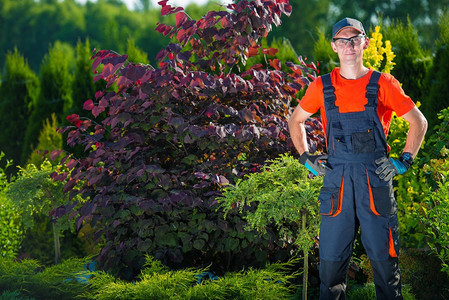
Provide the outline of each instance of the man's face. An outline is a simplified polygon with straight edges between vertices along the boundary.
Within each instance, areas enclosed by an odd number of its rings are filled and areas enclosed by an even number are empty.
[[[341,64],[345,64],[352,65],[357,63],[361,63],[363,58],[363,51],[368,48],[369,42],[368,38],[360,34],[360,32],[352,28],[345,28],[335,36],[334,41],[331,42],[332,50],[338,54]]]

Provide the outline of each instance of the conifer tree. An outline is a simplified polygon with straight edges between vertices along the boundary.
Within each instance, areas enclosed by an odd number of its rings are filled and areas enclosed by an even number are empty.
[[[135,63],[148,64],[149,64],[148,54],[137,47],[133,38],[131,36],[128,40],[126,53],[128,56],[128,60]]]
[[[74,59],[74,52],[72,47],[57,41],[54,45],[50,46],[49,52],[44,58],[40,70],[40,77],[41,85],[40,94],[37,100],[32,107],[32,111],[26,133],[22,153],[22,161],[26,161],[30,155],[31,151],[37,144],[38,137],[43,125],[44,120],[50,118],[52,113],[56,114],[58,122],[61,124],[67,114],[67,112],[72,106],[72,80],[71,69]]]
[[[39,166],[43,163],[45,155],[49,154],[54,150],[61,150],[63,145],[62,138],[62,134],[57,131],[58,123],[56,119],[56,115],[54,113],[51,115],[51,119],[46,119],[44,122],[42,131],[40,133],[37,146],[31,154],[30,158],[28,160],[27,164],[34,164],[35,166]],[[59,163],[56,159],[55,161],[51,161],[55,164]]]
[[[32,103],[36,101],[39,93],[39,81],[37,76],[30,68],[27,62],[21,54],[15,48],[14,52],[7,53],[4,72],[0,89],[0,125],[2,129],[0,132],[0,150],[4,152],[7,159],[12,160],[17,164],[22,163],[20,155],[27,125],[30,113],[30,107]]]
[[[426,86],[430,89],[423,101],[423,109],[429,121],[429,128],[433,128],[436,124],[438,120],[434,117],[443,109],[449,107],[449,100],[448,96],[449,92],[449,70],[447,66],[449,65],[449,12],[445,12],[440,19],[440,38],[437,42],[437,48],[432,67],[426,79]]]
[[[94,99],[95,92],[96,88],[95,84],[93,80],[93,76],[91,54],[92,50],[91,48],[89,39],[86,39],[84,43],[79,39],[76,48],[75,58],[76,68],[74,75],[72,86],[72,97],[73,101],[71,107],[67,111],[66,116],[75,113],[85,117],[86,112],[83,108],[83,104],[86,100],[90,99]]]

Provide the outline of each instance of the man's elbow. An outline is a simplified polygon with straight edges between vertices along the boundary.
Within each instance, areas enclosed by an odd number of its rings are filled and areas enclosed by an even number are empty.
[[[421,112],[421,115],[419,119],[419,124],[421,129],[424,133],[427,132],[428,126],[428,122],[424,115]]]

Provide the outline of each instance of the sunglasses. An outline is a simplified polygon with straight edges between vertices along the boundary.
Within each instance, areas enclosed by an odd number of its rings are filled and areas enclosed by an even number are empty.
[[[333,41],[334,42],[336,46],[341,48],[345,47],[350,43],[352,47],[360,45],[365,37],[365,35],[359,35],[348,38],[334,38]]]

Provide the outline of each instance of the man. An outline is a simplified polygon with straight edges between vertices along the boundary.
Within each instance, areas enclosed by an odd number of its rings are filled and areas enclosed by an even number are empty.
[[[353,247],[354,239],[360,225],[362,243],[372,263],[377,299],[402,299],[398,258],[399,254],[397,204],[393,194],[392,179],[394,175],[405,173],[412,164],[414,158],[417,154],[427,129],[427,121],[412,101],[403,91],[399,83],[392,75],[379,73],[363,66],[363,51],[368,48],[369,42],[362,24],[358,20],[346,18],[333,25],[331,48],[339,55],[340,67],[312,82],[289,120],[289,128],[292,140],[300,155],[300,161],[316,175],[325,175],[319,198],[321,219],[320,237],[320,299],[345,299],[346,275]],[[386,140],[393,111],[410,123],[410,128],[406,138],[406,145],[399,160],[387,159],[388,147]],[[311,155],[308,151],[304,121],[320,109],[326,137],[327,155]]]

